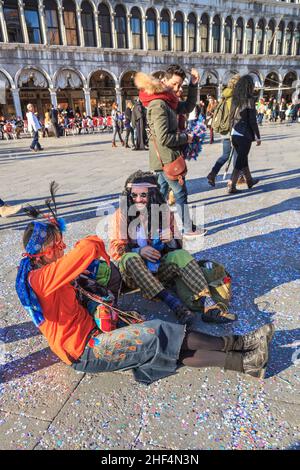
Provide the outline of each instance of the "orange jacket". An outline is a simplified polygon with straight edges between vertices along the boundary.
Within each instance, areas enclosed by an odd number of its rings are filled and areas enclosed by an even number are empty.
[[[84,350],[89,333],[96,325],[93,319],[85,308],[77,301],[75,288],[70,284],[74,279],[86,269],[93,260],[103,257],[108,264],[110,260],[105,250],[103,241],[96,236],[90,236],[79,241],[71,251],[56,261],[30,272],[28,277],[30,284],[37,296],[41,306],[45,319],[44,323],[40,326],[40,330],[46,338],[51,349],[61,360],[68,364],[70,364],[80,357]]]

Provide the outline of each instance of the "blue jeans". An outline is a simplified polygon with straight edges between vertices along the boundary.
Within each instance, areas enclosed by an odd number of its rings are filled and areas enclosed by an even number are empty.
[[[221,157],[217,160],[212,170],[216,175],[218,174],[222,166],[228,161],[231,151],[231,143],[230,138],[224,138],[222,142],[223,144],[223,153]],[[234,151],[233,159],[236,160],[236,151]]]
[[[264,116],[264,114],[262,113],[258,113],[257,116],[257,121],[259,125],[262,125],[263,120]]]
[[[172,190],[176,199],[176,204],[180,207],[183,226],[184,226],[186,230],[191,230],[191,222],[188,209],[188,196],[186,184],[180,185],[178,181],[174,181],[167,178],[163,171],[159,171],[155,173],[158,175],[158,182],[160,186],[160,191],[167,202],[169,190]]]
[[[4,204],[5,205],[4,201],[0,198],[0,206],[1,208]]]
[[[33,149],[38,148],[36,149],[40,149],[41,147],[39,143],[38,138],[39,138],[38,131],[34,131],[33,138],[30,148]]]

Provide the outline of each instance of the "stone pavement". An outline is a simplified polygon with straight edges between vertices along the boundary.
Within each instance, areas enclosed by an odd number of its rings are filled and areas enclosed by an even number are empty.
[[[19,304],[14,288],[16,270],[22,249],[21,245],[22,231],[28,221],[23,214],[0,220],[1,260],[0,314],[2,374],[0,388],[0,449],[299,449],[299,412],[300,406],[299,383],[300,333],[299,327],[300,283],[299,233],[300,183],[300,125],[270,124],[262,127],[263,142],[261,147],[253,147],[250,160],[253,172],[262,181],[250,191],[245,188],[240,194],[228,196],[221,176],[215,189],[208,187],[205,177],[221,150],[220,142],[205,146],[199,161],[189,163],[188,186],[192,201],[201,201],[205,206],[205,225],[208,230],[201,252],[196,253],[196,257],[223,262],[233,277],[232,309],[240,316],[236,325],[223,327],[204,324],[199,320],[196,325],[199,330],[220,336],[233,330],[238,333],[248,331],[272,319],[276,326],[266,378],[261,380],[233,372],[225,372],[216,368],[195,369],[181,368],[177,374],[146,387],[135,382],[130,371],[95,375],[77,373],[56,359],[41,336]],[[53,139],[47,138],[42,141],[46,151],[38,155],[28,152],[29,141],[0,142],[0,197],[12,203],[31,201],[36,205],[41,204],[48,195],[49,182],[54,179],[60,183],[58,202],[60,212],[69,222],[66,238],[69,245],[81,237],[94,232],[99,221],[96,212],[98,205],[116,204],[118,195],[127,175],[138,168],[148,169],[147,152],[132,152],[123,148],[111,149],[110,134]],[[146,313],[149,319],[158,316],[175,321],[168,310],[156,302],[146,302],[137,295],[122,298],[122,307],[135,305],[137,309]]]

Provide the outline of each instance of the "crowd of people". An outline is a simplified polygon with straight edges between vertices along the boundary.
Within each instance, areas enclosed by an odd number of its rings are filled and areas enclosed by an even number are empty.
[[[116,140],[117,136],[122,146],[136,150],[148,150],[148,126],[146,110],[138,98],[135,102],[127,101],[125,112],[119,110],[117,103],[112,103],[111,112],[106,112],[105,107],[99,103],[95,108],[91,117],[77,107],[74,111],[70,106],[60,107],[53,107],[44,113],[44,117],[40,118],[36,110],[34,112],[39,122],[39,134],[46,138],[53,135],[57,138],[61,136],[87,134],[104,131],[113,133],[112,146],[117,147]],[[300,122],[300,104],[295,104],[283,98],[279,101],[272,96],[269,100],[262,98],[256,100],[257,121],[260,126],[265,122],[291,123]],[[213,116],[218,104],[217,98],[208,94],[205,100],[201,100],[189,114],[184,117],[188,124],[201,116],[209,131],[209,144],[214,143]],[[26,119],[14,116],[7,118],[0,116],[0,140],[10,140],[32,135],[32,130],[28,122],[27,112]]]
[[[270,323],[248,334],[218,337],[194,331],[194,322],[199,312],[203,321],[217,324],[234,322],[238,317],[229,308],[231,279],[222,266],[210,261],[200,264],[183,246],[184,237],[196,237],[205,235],[192,221],[188,210],[187,171],[184,151],[197,143],[197,122],[205,122],[209,130],[209,141],[213,144],[215,131],[222,136],[223,154],[208,176],[208,182],[213,187],[220,167],[232,158],[233,170],[228,185],[228,194],[236,194],[238,180],[242,175],[249,189],[259,182],[251,176],[248,159],[252,142],[262,145],[257,118],[254,82],[250,75],[231,77],[218,103],[212,96],[206,106],[203,102],[196,106],[199,74],[195,69],[191,69],[187,98],[183,98],[183,84],[188,75],[180,65],[169,65],[162,80],[143,73],[136,74],[135,83],[139,91],[139,99],[134,103],[128,100],[124,117],[114,102],[112,109],[113,148],[118,136],[122,146],[129,147],[129,139],[134,150],[149,148],[149,171],[138,170],[128,176],[122,191],[123,202],[113,215],[107,253],[103,240],[96,236],[88,236],[78,242],[72,250],[65,254],[64,233],[66,229],[65,221],[58,216],[55,198],[57,186],[53,181],[50,186],[51,198],[45,201],[49,213],[45,214],[38,208],[30,206],[23,209],[33,219],[24,231],[23,241],[25,252],[19,266],[16,282],[16,290],[21,303],[48,342],[51,349],[61,360],[76,370],[94,373],[108,371],[132,369],[136,380],[147,384],[175,373],[178,367],[185,365],[198,368],[211,366],[238,371],[256,377],[263,377],[268,361],[270,343],[275,327]],[[160,301],[167,305],[177,318],[177,324],[159,319],[148,321],[135,312],[124,312],[119,309],[118,300],[124,289],[139,289],[146,299]],[[33,131],[32,151],[39,148],[38,135],[41,125],[30,103],[27,107],[27,119]],[[173,192],[181,222],[180,226],[168,203],[169,191]],[[52,107],[49,117],[58,133],[60,114]],[[208,282],[217,277],[221,289],[213,291]],[[9,206],[0,199],[0,205],[7,210]]]
[[[272,97],[268,100],[262,98],[258,100],[256,104],[257,118],[259,125],[263,125],[263,121],[270,122],[277,122],[277,121],[281,123],[285,122],[289,123],[300,122],[300,103],[294,104],[296,103],[289,102],[283,97],[279,102],[276,98]]]

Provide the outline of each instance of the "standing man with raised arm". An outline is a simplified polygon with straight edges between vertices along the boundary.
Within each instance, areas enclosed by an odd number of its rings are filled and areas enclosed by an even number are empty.
[[[178,114],[188,114],[193,111],[196,104],[199,78],[199,73],[195,68],[190,71],[191,76],[188,91],[188,96],[186,101],[180,101],[177,95],[186,77],[186,73],[180,65],[172,65],[168,67],[162,80],[160,80],[142,73],[138,73],[135,78],[136,85],[140,90],[140,99],[142,103],[147,109],[147,114],[148,122],[151,133],[149,145],[150,170],[157,173],[161,192],[167,201],[169,188],[173,190],[178,205],[182,212],[182,218],[185,229],[185,235],[191,234],[190,230],[191,224],[187,208],[186,210],[188,195],[184,177],[182,185],[179,180],[172,180],[167,177],[163,170],[163,165],[173,162],[182,155],[182,150],[185,145],[193,142],[193,135],[178,130]]]

